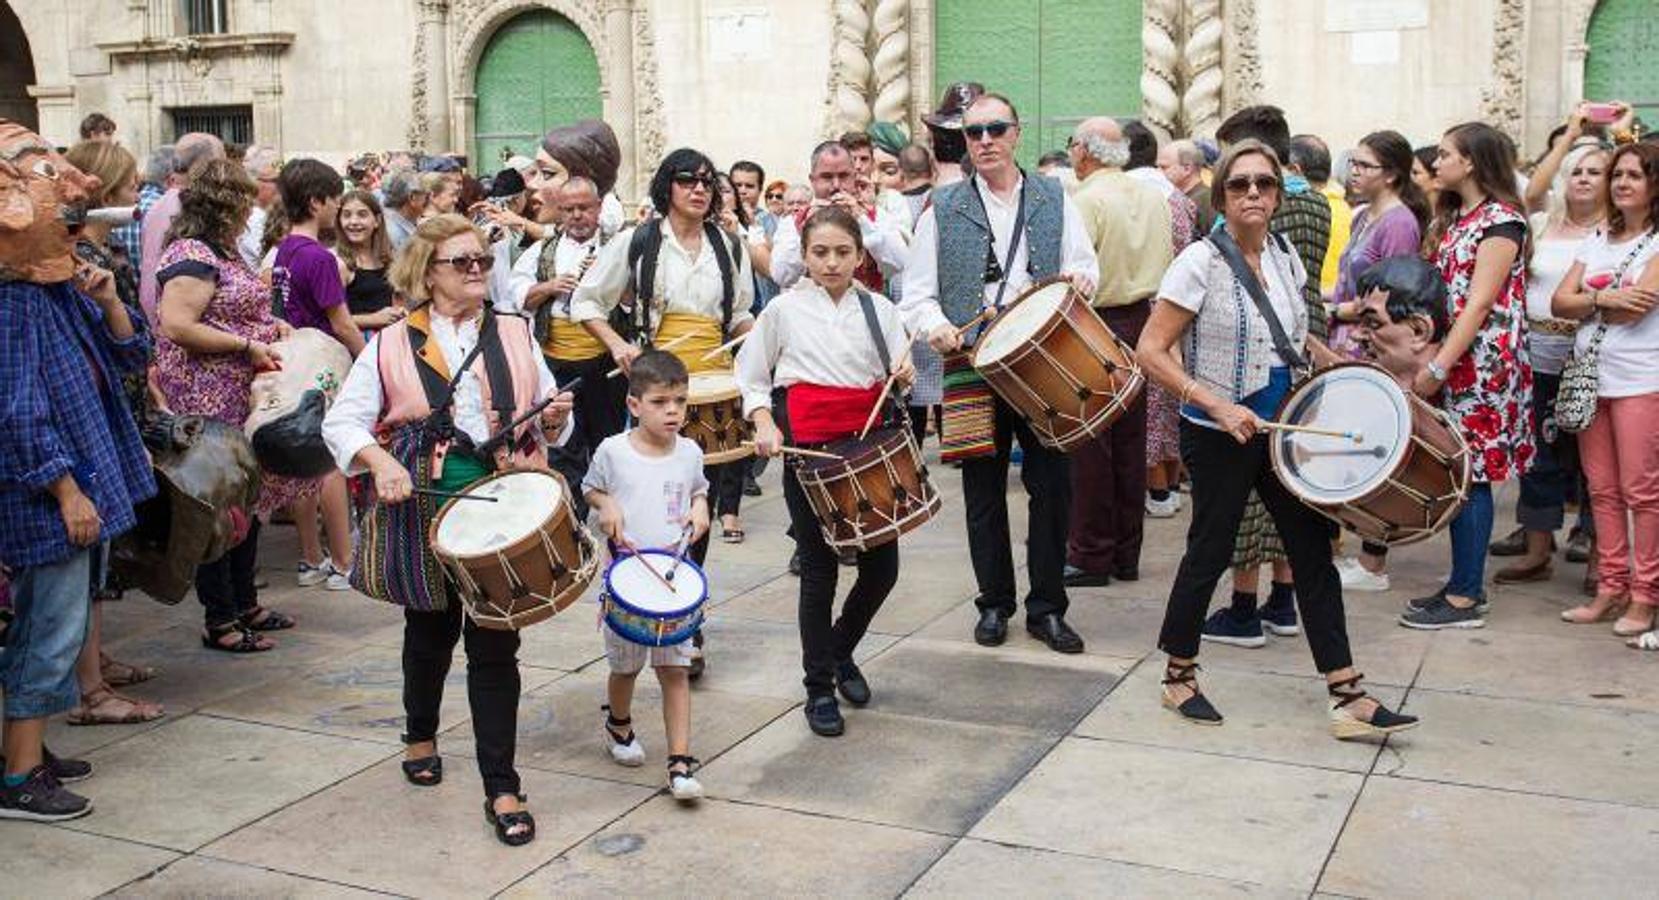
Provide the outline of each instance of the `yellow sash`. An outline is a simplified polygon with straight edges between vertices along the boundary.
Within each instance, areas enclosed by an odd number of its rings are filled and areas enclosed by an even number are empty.
[[[704,359],[705,355],[723,343],[723,332],[719,320],[694,314],[678,312],[668,312],[663,315],[654,342],[657,347],[686,335],[693,335],[672,346],[668,351],[683,361],[691,373],[710,371],[731,371],[735,365],[731,352],[725,351],[709,359]]]
[[[588,360],[607,353],[605,345],[593,336],[579,323],[566,318],[554,317],[551,321],[551,332],[542,349],[544,353],[552,359],[568,362],[576,362]]]

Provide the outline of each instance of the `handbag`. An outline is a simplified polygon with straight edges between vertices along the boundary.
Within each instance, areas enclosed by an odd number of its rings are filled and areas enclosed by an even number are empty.
[[[1599,320],[1584,353],[1574,352],[1564,365],[1555,404],[1555,423],[1560,430],[1576,434],[1587,430],[1594,420],[1599,394],[1599,350],[1609,327],[1605,320]],[[1621,284],[1626,270],[1643,251],[1655,235],[1651,230],[1624,259],[1615,272],[1611,284],[1616,288]]]

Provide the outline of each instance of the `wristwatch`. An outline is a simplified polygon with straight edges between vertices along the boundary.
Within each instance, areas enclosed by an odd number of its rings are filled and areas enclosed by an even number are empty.
[[[1439,383],[1445,383],[1447,379],[1447,370],[1436,361],[1431,360],[1424,364],[1425,370]]]

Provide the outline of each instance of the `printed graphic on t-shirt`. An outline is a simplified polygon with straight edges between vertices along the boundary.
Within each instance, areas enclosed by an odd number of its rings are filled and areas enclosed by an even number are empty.
[[[677,523],[684,522],[689,516],[687,497],[687,488],[684,482],[679,480],[666,480],[663,484],[664,502],[668,521]]]

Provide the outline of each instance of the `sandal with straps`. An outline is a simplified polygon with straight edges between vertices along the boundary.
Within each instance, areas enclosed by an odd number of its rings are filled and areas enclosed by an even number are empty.
[[[412,759],[405,758],[400,764],[403,773],[408,782],[419,787],[431,787],[440,784],[443,779],[443,762],[441,756],[436,753],[436,743],[433,739],[434,751],[431,755]],[[400,736],[405,745],[427,742],[412,740],[408,734],[404,734]]]
[[[607,703],[601,707],[605,715],[604,731],[607,737],[604,746],[611,759],[618,764],[629,767],[638,767],[644,764],[645,752],[631,727],[632,717],[618,718],[612,715],[611,708]],[[616,729],[627,729],[622,734]]]
[[[1384,736],[1416,727],[1419,723],[1418,717],[1394,713],[1378,702],[1369,720],[1362,720],[1348,710],[1348,706],[1369,696],[1358,684],[1364,678],[1363,674],[1357,674],[1349,678],[1327,684],[1328,695],[1335,700],[1330,711],[1330,727],[1333,737],[1339,740],[1348,740],[1365,737]]]
[[[66,724],[73,726],[141,724],[161,719],[166,713],[159,704],[149,703],[121,695],[106,683],[83,694],[80,703],[65,716]],[[125,704],[125,712],[113,712],[110,707]]]
[[[1190,723],[1211,726],[1220,726],[1224,718],[1219,712],[1197,688],[1195,673],[1201,669],[1197,663],[1178,664],[1171,662],[1166,665],[1165,675],[1161,683],[1164,687],[1161,705],[1174,711]],[[1192,690],[1192,696],[1178,703],[1174,700],[1170,687],[1182,684]]]
[[[246,630],[258,632],[287,630],[295,627],[297,623],[293,618],[277,611],[260,605],[255,606],[240,616],[240,622]]]
[[[536,830],[534,818],[527,809],[504,813],[497,813],[494,808],[494,800],[502,796],[515,796],[521,804],[527,802],[527,796],[523,794],[503,794],[490,795],[484,802],[484,810],[487,821],[495,828],[496,835],[501,842],[509,846],[521,846],[534,839]]]
[[[252,631],[245,628],[239,620],[221,625],[207,626],[202,633],[201,640],[205,648],[221,652],[241,654],[263,652],[274,649],[276,645]],[[234,644],[222,643],[223,638],[234,634],[240,637]]]
[[[668,756],[668,786],[670,794],[678,801],[693,802],[703,798],[704,791],[701,785],[693,776],[693,772],[700,768],[700,762],[693,756],[676,754]]]

